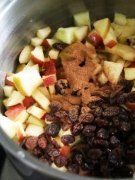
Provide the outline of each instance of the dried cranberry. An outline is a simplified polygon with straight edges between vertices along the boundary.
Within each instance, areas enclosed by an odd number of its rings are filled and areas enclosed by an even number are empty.
[[[73,143],[75,141],[75,137],[72,135],[63,135],[61,138],[62,143],[66,145]]]
[[[62,167],[66,165],[67,163],[67,159],[63,156],[59,156],[55,158],[54,161],[55,165],[58,167]]]
[[[109,134],[108,130],[102,128],[100,129],[99,129],[96,135],[97,138],[106,139],[108,139],[109,135]]]
[[[57,123],[54,122],[50,124],[45,128],[45,133],[53,137],[56,137],[58,134],[60,130],[60,125]]]
[[[31,137],[33,136],[29,137],[26,139],[26,141],[25,145],[27,149],[32,150],[36,147],[37,147],[38,143],[38,138],[36,137]]]
[[[84,123],[92,123],[94,119],[94,116],[92,114],[88,113],[84,113],[80,115],[79,118],[79,122]]]

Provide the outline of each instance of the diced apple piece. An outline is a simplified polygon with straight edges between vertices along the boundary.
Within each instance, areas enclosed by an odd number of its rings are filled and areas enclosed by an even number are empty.
[[[44,128],[43,127],[32,124],[28,124],[28,125],[25,131],[27,137],[28,136],[33,136],[37,137],[41,134],[44,133]]]
[[[103,65],[103,69],[105,74],[109,81],[110,82],[113,84],[117,84],[117,83],[119,80],[121,73],[123,69],[123,65],[121,63],[117,63],[108,61],[104,61]]]
[[[79,27],[72,27],[62,28],[63,27],[59,28],[58,29],[54,36],[55,38],[67,44],[73,44],[71,43],[75,42],[75,35],[74,34],[75,30]]]
[[[101,46],[103,46],[103,40],[101,36],[99,35],[95,29],[93,29],[88,35],[88,39],[96,45]]]
[[[59,50],[53,48],[49,51],[48,56],[52,59],[58,59],[59,51]]]
[[[135,18],[127,18],[127,24],[125,25],[130,26],[135,26]]]
[[[42,45],[43,41],[44,40],[38,37],[35,37],[31,39],[31,45],[36,46],[34,47]]]
[[[24,64],[19,64],[16,69],[15,72],[16,73],[20,72],[21,71],[25,68],[26,64],[22,63]]]
[[[34,48],[30,45],[28,45],[24,47],[19,56],[19,63],[22,63],[20,64],[25,63],[26,63],[30,60],[31,56],[31,52],[33,49]]]
[[[30,115],[26,123],[29,124],[33,124],[41,127],[45,127],[45,121],[42,120],[32,115]]]
[[[48,100],[46,96],[44,96],[37,88],[32,94],[32,96],[35,100],[42,108],[48,112],[50,111],[49,104],[50,106],[50,101]]]
[[[24,110],[22,110],[19,114],[19,115],[13,120],[17,122],[18,121],[22,123],[25,123],[29,116],[29,115],[26,110],[25,108]]]
[[[101,72],[101,74],[100,72],[97,78],[98,82],[102,85],[106,84],[108,80],[108,79],[104,73],[105,72]]]
[[[109,56],[109,61],[116,62],[120,57],[118,55],[110,53]]]
[[[113,27],[110,27],[108,32],[105,38],[103,39],[104,45],[110,48],[111,48],[117,44],[117,40],[114,32],[112,28]]]
[[[129,67],[132,63],[133,62],[127,61],[125,59],[124,67]],[[134,67],[135,67],[135,66],[134,65]]]
[[[38,88],[38,89],[43,95],[47,97],[47,99],[49,99],[50,101],[51,96],[50,98],[50,94],[48,90],[45,86],[41,86],[39,87]]]
[[[125,68],[124,69],[125,79],[128,80],[134,80],[135,78],[135,67],[131,68],[132,67],[127,68],[129,67]]]
[[[115,13],[114,16],[114,22],[117,24],[122,25],[126,25],[127,24],[127,20],[126,15],[119,13]]]
[[[4,92],[4,94],[7,98],[8,97],[12,94],[15,89],[14,86],[5,85],[3,88]]]
[[[53,95],[51,94],[56,94],[55,85],[53,85],[55,84],[51,85],[48,87],[49,89],[50,94]]]
[[[33,62],[33,60],[31,60],[27,63],[26,67],[30,67],[35,65],[36,63]]]
[[[5,85],[7,85],[14,86],[13,77],[12,79],[13,73],[7,73],[5,79]]]
[[[55,84],[57,79],[56,78],[56,74],[52,74],[50,75],[41,77],[43,78],[43,83],[45,87],[47,87]]]
[[[86,24],[89,28],[90,30],[91,28],[91,24],[89,11],[85,11],[83,12],[77,13],[73,15],[74,23],[75,26],[86,26]]]
[[[63,172],[67,172],[67,168],[65,166],[61,167],[57,167],[54,162],[53,164],[52,162],[51,167],[53,168]]]
[[[5,114],[9,119],[14,120],[15,120],[15,119],[24,109],[23,105],[21,104],[16,104],[16,105],[9,107],[9,108],[5,113]]]
[[[66,145],[64,145],[60,150],[61,155],[65,157],[68,157],[70,153],[70,146]]]
[[[16,134],[17,131],[15,126],[14,121],[10,120],[9,118],[2,115],[0,115],[0,126],[7,135],[11,138],[13,138]]]
[[[18,90],[20,92],[24,95],[27,96],[31,96],[31,95],[34,91],[39,86],[43,83],[42,79],[38,71],[34,69],[28,69],[30,70],[22,71],[14,75],[13,78],[15,86]]]
[[[49,61],[47,61],[44,63],[43,70],[43,72],[44,70],[43,75],[48,76],[46,75],[56,74],[56,68],[54,63],[52,59],[49,59]]]
[[[45,61],[45,59],[42,46],[39,46],[35,47],[35,48],[31,53],[31,59],[32,59],[34,63],[39,64],[39,66],[43,66]]]
[[[115,62],[120,63],[123,65],[124,68],[125,60],[121,59],[119,59]]]
[[[46,111],[40,108],[35,105],[31,105],[33,106],[30,106],[27,110],[28,113],[38,118],[39,119],[41,119],[46,112]]]
[[[111,25],[114,30],[115,34],[117,38],[120,37],[124,37],[128,38],[130,36],[134,35],[135,31],[135,27],[133,26],[128,26],[126,25],[124,26],[113,23],[111,23]]]
[[[42,38],[40,39],[44,39],[48,37],[51,32],[51,29],[48,25],[47,27],[40,29],[37,30],[37,37]]]
[[[74,34],[76,42],[77,41],[81,41],[87,36],[88,32],[88,26],[83,26],[81,27],[80,27],[76,29],[75,30]]]
[[[38,71],[39,73],[39,66],[40,65],[36,64],[32,66],[28,66],[26,65],[24,69],[23,70],[23,71],[27,70],[31,70],[34,69]]]
[[[7,98],[3,100],[3,105],[4,103],[5,107],[7,107],[15,105],[19,103],[23,103],[22,102],[25,97],[26,96],[24,96],[18,91],[14,90],[10,96],[10,97]]]
[[[26,109],[35,104],[35,100],[30,96],[26,96],[23,100],[23,105]]]
[[[96,67],[95,65],[95,70],[93,72],[92,76],[94,76],[98,74],[102,71],[102,67],[101,64],[95,63]]]
[[[19,122],[15,122],[15,124],[17,131],[16,133],[18,141],[19,141],[23,140],[26,136],[26,132],[25,134],[24,128],[21,122],[17,121]]]
[[[134,61],[135,57],[135,50],[131,47],[127,45],[118,43],[113,47],[111,48],[105,47],[105,49],[106,51],[119,56],[123,58],[124,60],[133,61]]]
[[[110,26],[110,22],[109,18],[106,18],[98,20],[96,22],[95,21],[93,25],[96,30],[103,39],[105,38],[109,30]]]
[[[61,42],[59,40],[55,39],[44,39],[44,41],[42,43],[43,46],[47,49],[51,47],[53,47],[51,46],[55,43]]]

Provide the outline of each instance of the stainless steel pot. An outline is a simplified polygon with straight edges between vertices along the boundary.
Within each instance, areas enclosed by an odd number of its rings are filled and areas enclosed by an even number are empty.
[[[126,14],[129,18],[131,17],[135,17],[135,0],[75,0],[77,1],[69,0],[0,0],[0,100],[1,102],[3,94],[2,92],[2,88],[4,81],[4,76],[5,72],[12,72],[15,67],[15,60],[21,48],[25,45],[29,43],[31,37],[33,37],[37,29],[43,27],[47,25],[51,26],[54,32],[55,32],[58,27],[63,26],[68,26],[72,25],[72,14],[83,11],[87,9],[90,11],[91,19],[93,21],[100,18],[107,17],[113,18],[114,12],[118,12]],[[85,177],[81,177],[67,173],[63,173],[58,171],[39,161],[23,150],[6,136],[4,132],[0,128],[0,143],[4,148],[8,156],[12,163],[20,174],[27,180],[41,180],[45,179],[51,180],[55,179],[56,180],[87,180],[92,178]],[[0,102],[0,113],[3,113],[2,103]]]

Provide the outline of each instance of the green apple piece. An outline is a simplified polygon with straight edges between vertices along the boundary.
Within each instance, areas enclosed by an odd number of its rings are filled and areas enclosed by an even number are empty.
[[[91,29],[91,24],[89,11],[85,11],[83,12],[77,13],[73,15],[74,25],[77,26],[88,26],[90,31]]]
[[[34,47],[39,46],[42,44],[43,41],[44,40],[38,37],[35,37],[31,39],[31,45],[36,46]]]
[[[134,80],[135,78],[135,68],[133,67],[134,68],[128,67],[130,68],[126,67],[128,68],[124,68],[125,79],[128,80]]]
[[[67,44],[73,44],[71,43],[75,42],[75,38],[74,34],[75,30],[79,27],[69,27],[65,28],[62,27],[58,28],[58,29],[54,36],[55,38]]]
[[[50,111],[49,104],[50,106],[50,102],[47,97],[42,94],[40,90],[36,89],[32,94],[33,99],[45,110],[48,112]]]
[[[6,84],[3,88],[4,92],[4,95],[7,97],[9,97],[15,89],[15,87],[7,85]]]
[[[9,118],[2,115],[0,115],[0,126],[9,137],[12,138],[14,137],[17,131],[15,125],[14,121],[10,120]]]
[[[83,26],[81,27],[77,27],[79,28],[75,29],[75,34],[74,32],[75,36],[75,39],[79,41],[81,41],[87,36],[88,32],[88,26]]]
[[[14,121],[17,122],[17,121],[23,123],[25,123],[29,116],[29,115],[26,110],[25,108],[23,111],[22,109],[22,113],[21,111],[17,117],[16,117]]]
[[[122,25],[126,25],[127,24],[127,20],[126,15],[119,13],[115,13],[114,16],[114,22],[117,24]]]
[[[31,56],[31,52],[33,49],[34,48],[30,45],[28,45],[24,47],[20,54],[19,59],[19,63],[22,63],[20,64],[25,63],[26,63],[30,60]]]
[[[125,25],[130,26],[135,26],[135,18],[127,18],[127,24]]]
[[[32,69],[30,69],[26,71],[22,71],[18,73],[13,75],[13,79],[15,86],[19,92],[26,96],[31,96],[31,95],[35,90],[39,86],[42,84],[42,79],[39,73],[36,69],[30,68]]]
[[[33,124],[38,126],[45,127],[46,123],[45,125],[45,121],[42,120],[37,118],[38,117],[36,117],[32,115],[30,115],[26,123],[29,124]]]
[[[40,119],[41,118],[42,118],[45,113],[45,110],[44,110],[40,108],[35,105],[31,105],[33,106],[30,106],[27,110],[28,113]]]
[[[28,125],[25,131],[27,137],[28,136],[35,136],[36,137],[43,133],[44,133],[44,128],[43,127],[32,124],[28,124]]]
[[[42,38],[40,39],[44,39],[48,37],[51,32],[51,29],[48,25],[47,27],[40,29],[37,30],[37,37]]]
[[[26,97],[24,96],[18,91],[14,90],[10,96],[10,97],[7,98],[3,100],[3,103],[5,106],[6,107],[12,106],[23,102],[21,101]]]

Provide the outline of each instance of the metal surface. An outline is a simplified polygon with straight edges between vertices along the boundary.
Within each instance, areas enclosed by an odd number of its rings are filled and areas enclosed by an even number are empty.
[[[12,72],[16,64],[15,60],[23,46],[29,43],[31,37],[35,35],[37,29],[49,25],[53,30],[52,35],[58,27],[63,26],[67,26],[72,25],[72,14],[88,9],[90,12],[90,16],[92,21],[100,18],[107,17],[112,18],[115,11],[126,14],[129,18],[131,17],[135,17],[135,1],[133,0],[75,0],[24,0],[0,0],[0,64],[0,98],[2,102],[2,87],[4,83],[4,78],[5,72]],[[5,149],[8,156],[16,168],[26,180],[32,179],[33,180],[42,180],[46,178],[49,180],[55,179],[56,180],[88,180],[92,178],[82,177],[66,173],[63,173],[53,169],[47,165],[40,162],[36,159],[20,148],[4,134],[2,130],[0,130],[0,141],[2,145]],[[1,114],[3,111],[0,101],[0,106]]]

